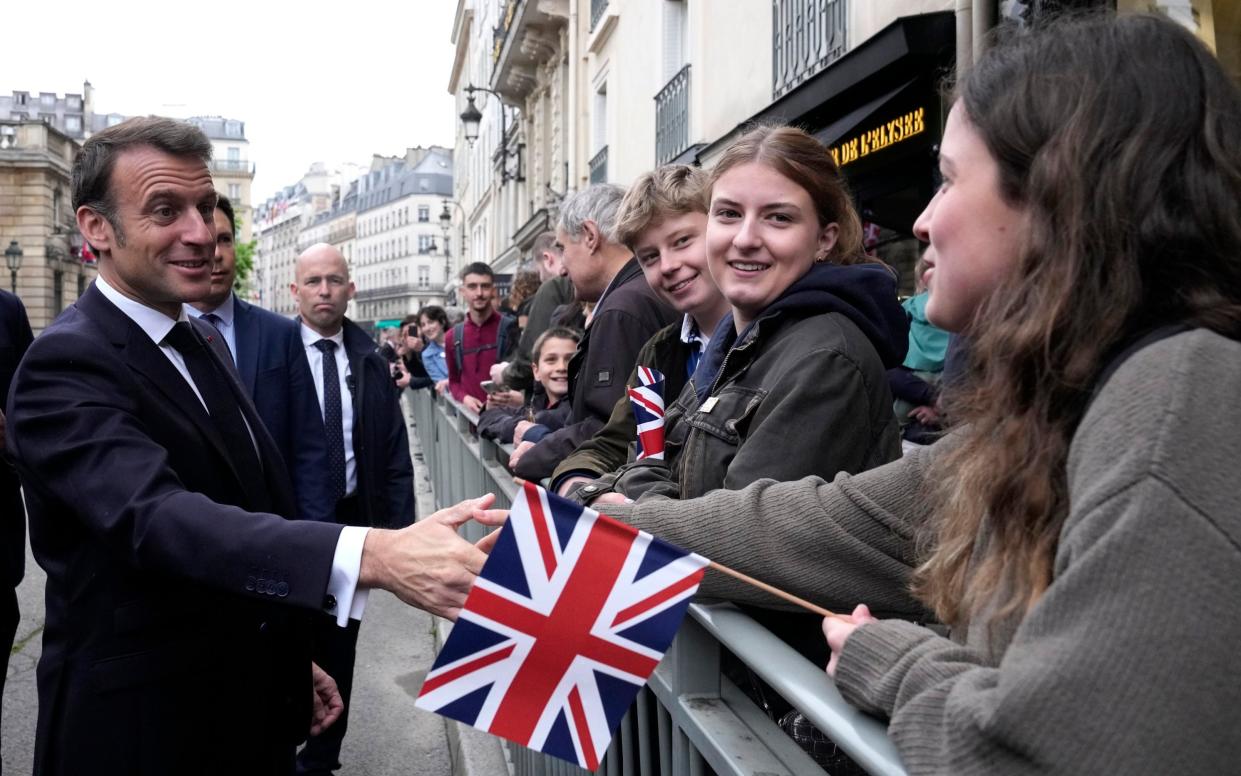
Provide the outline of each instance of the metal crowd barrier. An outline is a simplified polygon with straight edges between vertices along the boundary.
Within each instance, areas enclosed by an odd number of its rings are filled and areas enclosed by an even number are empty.
[[[883,723],[847,705],[822,667],[813,664],[731,604],[693,605],[672,646],[624,720],[597,773],[613,776],[696,776],[713,773],[734,776],[822,775],[824,771],[721,671],[722,654],[726,649],[758,675],[868,773],[894,776],[906,773]],[[477,437],[473,430],[478,416],[451,399],[418,390],[410,401],[438,508],[488,492],[496,493],[498,508],[510,505],[519,488],[500,461],[506,461],[513,447]],[[506,743],[515,776],[570,776],[588,772],[525,748]],[[465,536],[476,541],[486,531],[479,525],[467,526]]]

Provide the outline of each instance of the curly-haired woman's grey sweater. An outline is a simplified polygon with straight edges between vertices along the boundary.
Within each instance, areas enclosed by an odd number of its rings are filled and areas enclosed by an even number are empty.
[[[1098,394],[1073,437],[1068,466],[1070,509],[1054,559],[1054,581],[1025,616],[988,628],[980,615],[972,628],[945,638],[908,622],[889,620],[861,627],[847,640],[836,682],[851,703],[891,720],[890,733],[911,773],[992,774],[1146,773],[1207,774],[1237,772],[1241,751],[1241,344],[1201,329],[1153,343],[1127,359]],[[829,483],[813,478],[781,484],[766,479],[738,492],[717,491],[703,498],[607,507],[609,514],[830,607],[847,610],[860,601],[877,610],[919,616],[925,612],[903,589],[915,561],[914,534],[929,515],[921,488],[934,447],[883,467]],[[701,591],[708,595],[769,604],[758,591],[710,573]]]

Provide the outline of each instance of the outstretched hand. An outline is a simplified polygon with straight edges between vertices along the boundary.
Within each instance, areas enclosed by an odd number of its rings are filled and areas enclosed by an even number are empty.
[[[458,535],[457,529],[472,518],[487,524],[495,524],[507,511],[488,509],[494,501],[494,495],[488,494],[441,510],[401,530],[373,529],[368,532],[363,549],[359,584],[366,587],[378,587],[388,590],[404,601],[434,614],[454,620],[486,558],[486,552]]]
[[[832,654],[826,669],[828,674],[834,678],[838,665],[839,657],[848,639],[859,626],[879,621],[871,615],[868,607],[864,604],[859,604],[849,617],[834,616],[825,618],[822,627]]]

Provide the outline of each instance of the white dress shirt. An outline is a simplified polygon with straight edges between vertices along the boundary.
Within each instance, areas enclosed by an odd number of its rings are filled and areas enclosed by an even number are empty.
[[[357,589],[363,543],[368,529],[363,527],[345,527],[338,539],[327,591],[339,604],[336,611],[337,623],[343,627],[349,618],[360,619],[365,607],[367,589]],[[149,336],[182,376],[206,409],[206,404],[199,389],[194,382],[180,353],[170,345],[164,344],[163,340],[177,322],[189,320],[184,305],[177,320],[161,312],[123,295],[107,283],[101,274],[95,280],[95,285],[104,296]],[[339,605],[344,602],[351,602],[349,606]]]
[[[214,310],[206,311],[216,315],[220,322],[216,327],[224,338],[235,365],[237,361],[236,329],[234,324],[235,314],[234,296],[231,292],[224,302]],[[187,304],[184,310],[188,315],[200,319],[205,313]]]
[[[333,352],[336,361],[342,407],[342,418],[346,481],[345,496],[355,494],[357,485],[356,462],[352,439],[353,427],[353,414],[352,391],[350,387],[351,372],[343,341],[343,330],[330,337],[324,337],[302,323],[300,326],[302,339],[314,382],[321,413],[325,414],[324,406],[323,353],[314,344],[323,339],[329,339],[338,345]]]

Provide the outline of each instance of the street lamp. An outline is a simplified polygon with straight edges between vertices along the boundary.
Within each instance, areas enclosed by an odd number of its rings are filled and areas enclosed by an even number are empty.
[[[482,115],[476,106],[473,93],[476,89],[472,86],[468,86],[466,90],[467,92],[467,104],[466,108],[460,115],[464,128],[464,134],[468,144],[472,147],[478,136]]]
[[[12,292],[16,295],[16,287],[17,273],[21,266],[24,253],[20,247],[18,241],[14,239],[10,243],[8,247],[5,251],[6,262],[11,274],[11,284]]]
[[[442,201],[443,206],[441,212],[437,218],[443,238],[445,269],[445,295],[447,300],[452,292],[450,288],[453,281],[452,258],[449,240],[452,224],[452,213],[449,208],[450,205],[454,206],[461,215],[461,236],[458,243],[460,252],[464,258],[466,253],[465,236],[465,212],[461,204],[445,197]]]
[[[508,114],[501,99],[500,107],[501,117],[501,140],[496,154],[501,160],[501,183],[512,180],[520,183],[525,181],[521,153],[525,143],[519,143],[516,152],[512,155],[516,156],[516,173],[510,173],[508,168],[509,150],[509,141]],[[483,87],[477,87],[471,84],[463,89],[467,95],[467,106],[460,115],[463,125],[465,139],[471,148],[478,137],[480,124],[483,117],[475,102],[475,92],[482,92],[494,95],[500,100],[502,96],[496,91]]]

